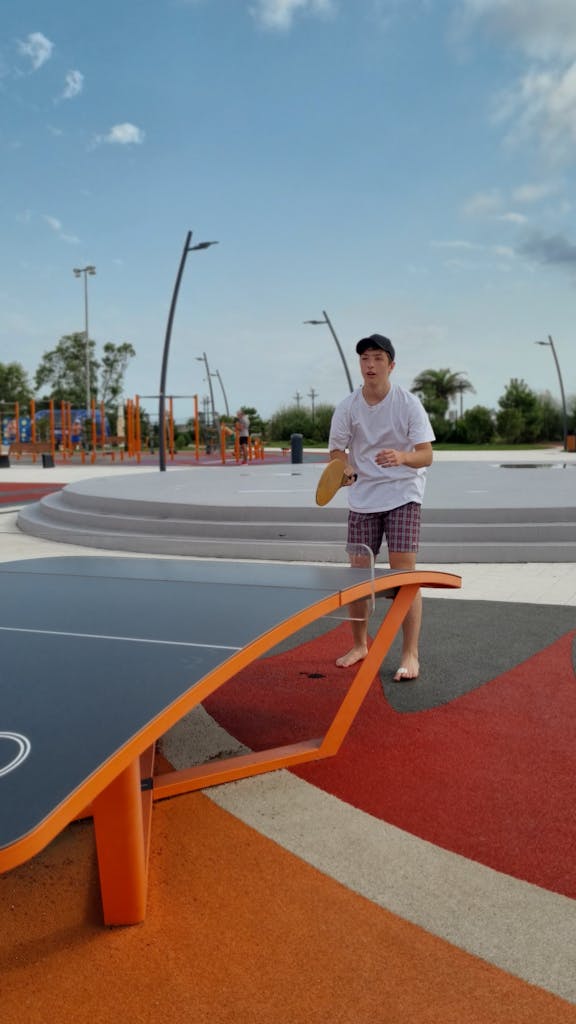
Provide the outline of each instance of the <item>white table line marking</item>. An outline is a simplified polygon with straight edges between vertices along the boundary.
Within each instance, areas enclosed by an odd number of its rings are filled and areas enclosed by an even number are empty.
[[[85,638],[98,640],[115,641],[173,646],[179,646],[219,650],[239,651],[243,648],[238,646],[211,644],[178,641],[111,635],[93,634],[50,630],[19,627],[0,626],[0,631],[77,638]]]

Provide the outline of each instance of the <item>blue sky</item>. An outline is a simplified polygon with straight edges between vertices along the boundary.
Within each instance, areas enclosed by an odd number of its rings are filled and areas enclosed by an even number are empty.
[[[89,279],[89,333],[96,343],[130,341],[138,352],[126,377],[126,394],[157,395],[167,312],[186,234],[220,244],[188,255],[173,331],[168,376],[168,393],[207,395],[203,352],[221,379],[231,412],[242,404],[256,406],[263,416],[295,400],[335,403],[348,392],[344,370],[328,327],[302,325],[327,310],[358,384],[355,341],[375,331],[391,336],[397,348],[396,380],[409,388],[416,374],[428,368],[466,372],[476,391],[464,403],[494,406],[511,377],[521,377],[536,391],[560,392],[552,352],[532,342],[553,336],[568,396],[576,394],[576,349],[573,338],[576,292],[576,5],[573,0],[129,0],[83,4],[69,0],[3,0],[0,16],[0,361],[20,360],[32,377],[44,351],[53,348],[63,334],[84,330],[84,291],[72,268],[94,264],[98,273]],[[212,380],[217,408],[225,411],[217,377]],[[175,405],[179,419],[190,414],[184,400]]]

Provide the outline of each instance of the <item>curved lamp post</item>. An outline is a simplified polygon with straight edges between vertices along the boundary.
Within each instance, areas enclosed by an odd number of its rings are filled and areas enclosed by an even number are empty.
[[[226,412],[226,416],[229,417],[230,415],[229,407],[227,398],[222,379],[218,369],[211,374],[218,379],[222,393],[223,398]]]
[[[564,388],[560,367],[552,337],[548,334],[548,341],[536,341],[535,344],[551,348],[557,371],[560,389],[563,414],[563,450],[567,451],[567,438],[568,432],[567,421],[568,419]]]
[[[88,265],[82,268],[73,268],[74,275],[78,278],[84,275],[84,302],[85,324],[85,364],[86,416],[89,418],[91,414],[91,391],[90,368],[89,330],[88,325],[88,292],[87,279],[88,275],[92,276],[96,274],[96,268],[92,265]]]
[[[207,383],[209,388],[212,420],[212,425],[216,426],[216,414],[213,390],[211,379],[213,375],[210,370],[208,361],[205,351],[201,357],[195,357],[197,361],[203,362],[205,366]]]
[[[348,382],[350,393],[354,390],[350,373],[342,348],[326,311],[322,310],[324,319],[320,320],[307,320],[302,323],[315,325],[326,324],[329,328],[341,358]]]
[[[159,398],[159,471],[166,471],[165,407],[167,370],[169,349],[173,322],[179,290],[188,252],[207,248],[218,243],[213,241],[199,243],[191,247],[192,231],[188,231],[185,242],[174,287],[166,330],[161,371]]]

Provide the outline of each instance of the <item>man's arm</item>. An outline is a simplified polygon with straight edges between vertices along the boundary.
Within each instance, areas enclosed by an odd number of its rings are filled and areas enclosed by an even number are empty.
[[[433,460],[433,451],[431,442],[416,444],[412,451],[405,451],[390,449],[385,449],[379,452],[376,456],[376,461],[379,466],[395,466],[406,465],[414,469],[424,468],[431,465]]]

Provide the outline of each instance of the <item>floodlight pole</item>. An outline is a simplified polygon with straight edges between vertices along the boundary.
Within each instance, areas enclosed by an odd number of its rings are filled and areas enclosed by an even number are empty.
[[[82,268],[74,268],[73,273],[78,278],[84,276],[84,303],[85,325],[84,337],[85,339],[85,386],[86,416],[90,419],[91,411],[91,385],[90,362],[89,328],[88,325],[88,286],[87,281],[88,275],[96,275],[96,268],[92,265],[88,265]]]

